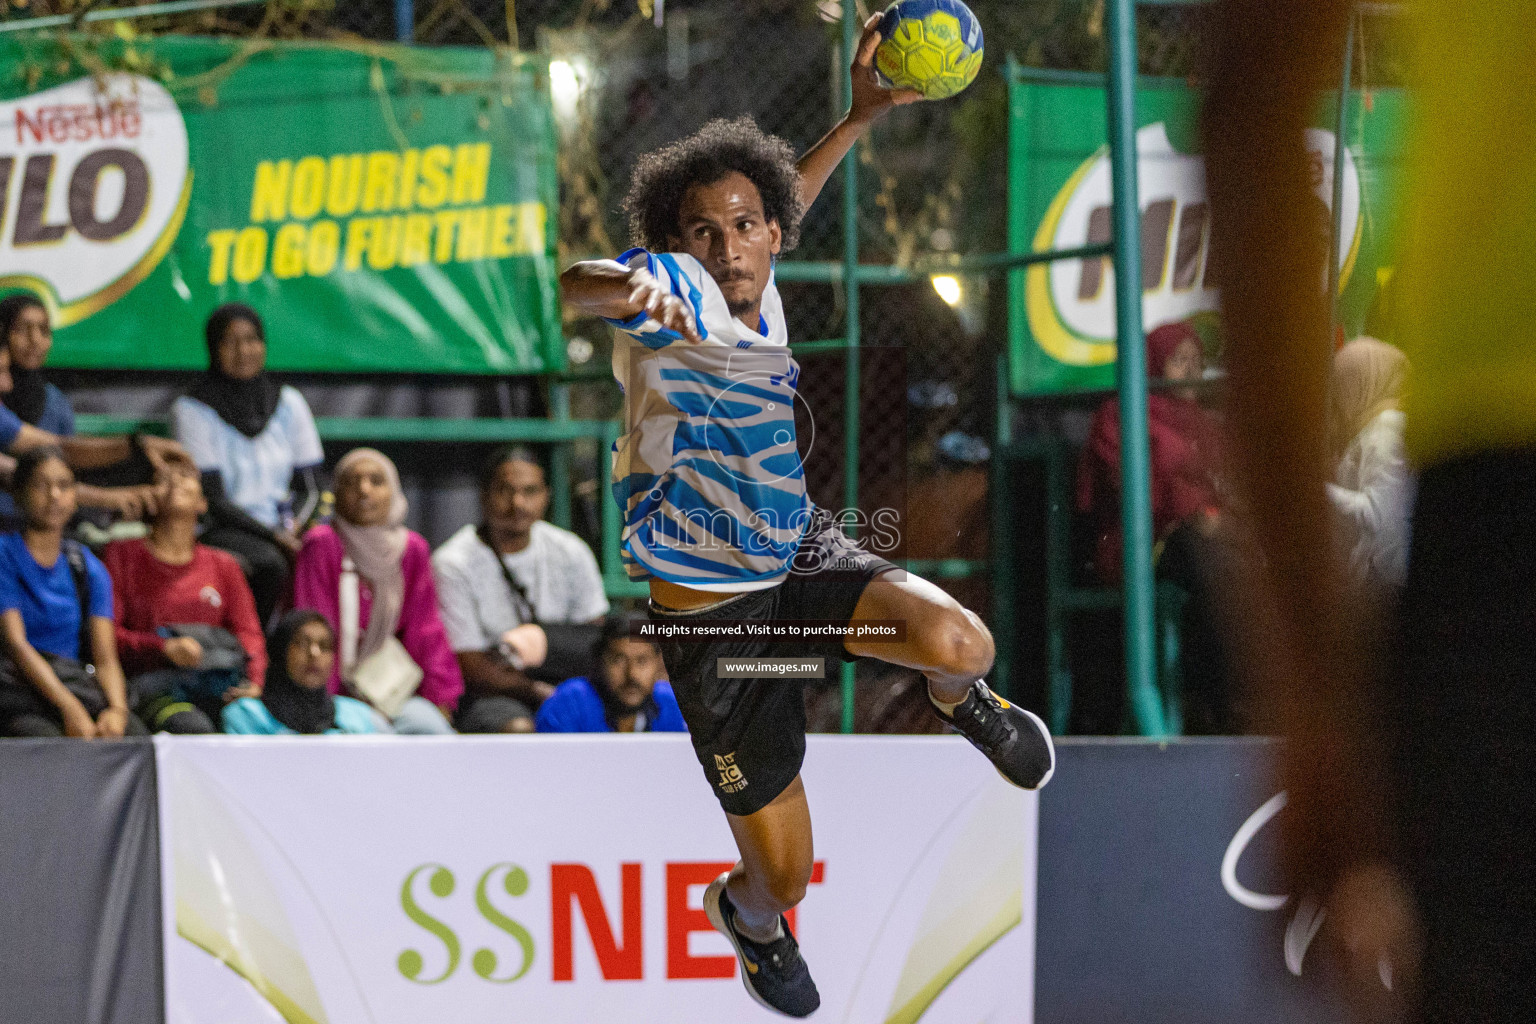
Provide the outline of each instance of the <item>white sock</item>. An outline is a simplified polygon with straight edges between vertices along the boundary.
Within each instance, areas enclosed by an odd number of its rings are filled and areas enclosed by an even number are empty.
[[[775,918],[771,931],[765,933],[749,928],[743,920],[738,908],[736,924],[737,931],[755,943],[764,945],[776,941],[783,936],[782,923],[782,917]]]
[[[950,703],[942,702],[934,696],[930,683],[927,690],[930,701],[937,709],[947,717],[952,717],[955,710],[963,700]]]

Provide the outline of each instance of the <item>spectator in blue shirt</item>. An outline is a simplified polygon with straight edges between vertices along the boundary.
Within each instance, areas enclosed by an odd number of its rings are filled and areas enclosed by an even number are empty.
[[[658,646],[633,635],[634,627],[647,620],[643,616],[627,613],[607,616],[594,651],[596,671],[592,677],[577,677],[564,681],[540,706],[535,720],[538,733],[618,732],[686,732],[686,727],[670,684],[664,679],[665,669]]]
[[[11,361],[12,390],[4,398],[5,405],[27,423],[60,437],[72,436],[76,432],[73,408],[67,397],[57,386],[45,380],[42,369],[51,351],[53,338],[50,317],[44,304],[29,293],[17,293],[0,300],[0,334],[9,350]]]
[[[22,531],[0,535],[0,643],[7,658],[0,667],[0,724],[9,735],[107,737],[147,733],[147,729],[130,714],[126,683],[114,647],[112,582],[106,568],[87,549],[64,537],[64,529],[76,511],[76,487],[73,473],[58,448],[45,447],[24,452],[17,460],[12,483],[13,495],[24,522]]]

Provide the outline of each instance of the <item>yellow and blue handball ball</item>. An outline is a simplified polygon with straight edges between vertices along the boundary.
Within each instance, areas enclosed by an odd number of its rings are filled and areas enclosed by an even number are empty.
[[[881,84],[891,88],[916,91],[929,100],[949,98],[964,90],[976,77],[983,59],[983,33],[979,22],[962,0],[896,0],[883,13],[879,27],[882,39],[876,50],[875,65]]]

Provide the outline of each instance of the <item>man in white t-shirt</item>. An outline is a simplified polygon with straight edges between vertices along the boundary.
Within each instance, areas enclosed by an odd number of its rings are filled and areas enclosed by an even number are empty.
[[[547,656],[547,637],[537,623],[563,624],[599,622],[609,610],[597,562],[590,548],[577,535],[543,520],[551,497],[538,459],[524,447],[506,447],[494,453],[481,475],[482,523],[463,526],[434,553],[432,562],[444,624],[463,673],[466,689],[455,723],[460,732],[534,732],[533,712],[555,687],[530,675]]]

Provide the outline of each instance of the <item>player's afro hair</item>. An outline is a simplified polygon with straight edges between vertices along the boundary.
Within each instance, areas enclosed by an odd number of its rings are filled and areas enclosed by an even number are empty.
[[[799,194],[799,178],[794,151],[787,141],[763,132],[750,115],[732,119],[717,119],[705,124],[697,133],[639,158],[623,208],[628,217],[633,243],[655,251],[666,247],[666,239],[679,234],[680,205],[687,190],[695,184],[713,184],[735,171],[750,179],[760,192],[766,218],[777,222],[782,232],[782,251],[787,252],[797,245],[804,211]]]

